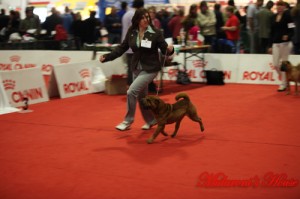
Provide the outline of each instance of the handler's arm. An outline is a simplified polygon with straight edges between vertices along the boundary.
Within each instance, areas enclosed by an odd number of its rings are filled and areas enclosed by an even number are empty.
[[[100,57],[100,62],[104,62],[111,61],[119,57],[129,49],[129,44],[128,44],[130,32],[129,34],[130,31],[128,31],[126,35],[126,36],[121,44],[114,49],[111,53],[105,54],[104,55]]]
[[[172,55],[174,52],[174,47],[171,45],[168,46],[167,42],[165,40],[161,31],[158,31],[157,35],[158,33],[158,36],[157,41],[159,49],[161,50],[162,54]]]

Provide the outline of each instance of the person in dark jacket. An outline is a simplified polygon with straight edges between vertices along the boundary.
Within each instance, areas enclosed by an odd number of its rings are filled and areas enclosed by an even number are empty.
[[[111,44],[120,43],[121,41],[121,35],[122,27],[121,20],[117,14],[117,9],[114,7],[112,7],[111,10],[111,14],[107,15],[105,19],[105,26],[109,34],[108,35],[108,42]]]
[[[132,61],[131,65],[134,76],[134,80],[127,91],[127,112],[123,122],[116,126],[116,129],[123,131],[129,129],[134,120],[136,108],[136,103],[146,96],[148,91],[148,85],[157,75],[161,68],[158,50],[159,48],[163,54],[167,53],[169,55],[174,53],[174,49],[172,45],[168,45],[165,40],[161,31],[155,28],[152,24],[149,12],[145,9],[137,9],[132,19],[132,25],[129,29],[122,43],[111,52],[100,57],[100,62],[105,62],[113,60],[120,56],[130,48],[132,49],[133,53]],[[150,111],[142,108],[140,102],[140,109],[143,117],[146,122],[142,129],[146,130],[151,128],[156,122],[154,117]]]
[[[297,0],[297,3],[293,9],[292,7],[291,13],[293,20],[294,18],[295,28],[293,41],[294,47],[294,53],[298,55],[300,55],[300,0]]]
[[[47,35],[51,35],[51,32],[55,30],[56,25],[61,24],[62,26],[63,21],[61,17],[60,18],[59,14],[55,8],[52,8],[51,11],[52,14],[46,18],[45,22],[42,24],[42,28],[47,30]]]
[[[94,16],[96,16],[96,12],[94,11],[90,11],[90,17],[85,20],[84,20],[85,38],[85,42],[89,44],[94,43],[97,41],[100,35],[99,31],[101,26],[101,24],[99,20]]]
[[[292,45],[291,39],[292,39],[294,31],[294,24],[290,14],[290,12],[285,12],[285,3],[281,1],[280,0],[277,4],[277,14],[273,16],[271,28],[271,37],[270,44],[271,48],[269,48],[269,52],[271,52],[273,56],[273,64],[281,78],[281,83],[279,86],[278,91],[280,92],[286,90],[287,82],[286,78],[286,74],[284,71],[280,71],[280,62],[283,61],[288,61],[288,58],[291,51]]]

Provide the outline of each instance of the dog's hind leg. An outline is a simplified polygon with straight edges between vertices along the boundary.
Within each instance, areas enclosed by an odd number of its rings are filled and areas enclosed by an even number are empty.
[[[204,126],[202,120],[198,115],[195,108],[193,108],[192,111],[190,111],[187,115],[191,120],[199,123],[201,131],[203,132],[204,130]]]

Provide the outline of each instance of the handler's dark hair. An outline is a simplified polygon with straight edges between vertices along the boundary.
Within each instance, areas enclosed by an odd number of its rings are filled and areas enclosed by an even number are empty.
[[[133,29],[137,29],[139,28],[139,24],[141,20],[142,20],[144,16],[146,16],[150,26],[153,28],[154,28],[153,24],[152,23],[152,19],[151,21],[150,15],[148,11],[149,10],[147,10],[143,8],[139,8],[141,9],[137,9],[132,19],[132,27]]]

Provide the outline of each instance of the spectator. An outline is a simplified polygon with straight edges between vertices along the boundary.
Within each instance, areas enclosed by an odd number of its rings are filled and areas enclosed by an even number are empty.
[[[85,33],[85,42],[89,44],[95,43],[98,39],[100,35],[99,34],[101,33],[99,33],[101,25],[100,21],[94,16],[96,16],[96,12],[94,11],[90,11],[90,17],[84,21]]]
[[[232,6],[227,6],[226,9],[226,15],[228,18],[228,20],[226,22],[225,27],[224,25],[221,29],[225,31],[226,36],[227,40],[231,41],[233,44],[235,51],[237,50],[237,45],[239,38],[239,27],[240,25],[239,20],[235,14],[234,13],[234,7]]]
[[[25,34],[28,30],[33,29],[37,30],[36,31],[35,34],[39,34],[40,32],[41,26],[40,21],[37,15],[34,15],[33,11],[33,7],[27,7],[25,11],[26,16],[25,19],[21,20],[19,30],[21,34]]]
[[[295,6],[291,11],[291,14],[294,20],[295,25],[294,34],[293,42],[294,46],[294,53],[298,55],[300,55],[300,0],[297,0],[297,4]]]
[[[132,22],[131,21],[134,15],[136,10],[143,7],[144,5],[144,1],[142,0],[134,0],[132,4],[132,9],[128,10],[124,15],[122,19],[122,41],[123,41],[129,28],[132,24]],[[126,83],[130,86],[133,80],[132,69],[133,66],[131,65],[133,53],[131,49],[130,49],[126,52],[127,70],[128,82]]]
[[[0,32],[3,28],[7,28],[9,22],[9,18],[10,19],[8,15],[6,15],[6,13],[5,9],[1,9],[0,14]]]
[[[222,15],[221,9],[221,5],[217,3],[214,6],[214,11],[216,18],[216,26],[215,24],[216,30],[216,38],[219,39],[226,38],[226,36],[224,32],[224,31],[220,28],[224,26],[223,13]]]
[[[161,29],[163,30],[164,38],[172,38],[172,33],[169,28],[168,25],[168,24],[170,20],[169,12],[168,11],[164,9],[165,10],[160,11],[162,12],[162,16],[160,21],[161,25]]]
[[[124,15],[127,11],[127,4],[128,6],[127,2],[123,1],[122,3],[121,1],[121,8],[117,13],[117,14],[119,17],[121,21]]]
[[[17,11],[15,11],[11,10],[10,13],[10,18],[8,23],[7,36],[8,37],[13,33],[15,33],[19,31],[20,21],[20,13]]]
[[[273,12],[271,10],[274,5],[273,0],[272,2],[271,0],[267,2],[266,7],[263,7],[257,14],[257,18],[259,22],[258,29],[259,45],[260,47],[258,52],[264,54],[262,53],[267,53],[269,41],[270,39],[271,25],[271,21],[273,16]]]
[[[182,22],[182,24],[183,28],[186,33],[190,30],[190,28],[197,24],[197,5],[195,4],[193,4],[190,6],[189,13],[184,19]],[[186,39],[188,36],[188,34],[186,34]]]
[[[74,20],[71,26],[71,30],[73,33],[75,41],[76,49],[80,50],[84,40],[84,33],[85,29],[80,12],[76,12]]]
[[[71,11],[67,5],[65,8],[65,12],[62,16],[63,26],[64,28],[67,32],[69,37],[71,37],[72,33],[71,30],[71,26],[73,21],[73,17],[71,13]]]
[[[214,46],[213,45],[215,44],[216,32],[216,18],[214,12],[210,10],[209,9],[206,1],[202,1],[200,4],[200,12],[198,15],[198,23],[200,27],[203,37],[204,35],[205,40],[205,44]]]
[[[286,77],[286,73],[282,71],[280,71],[280,61],[288,61],[289,53],[290,55],[292,45],[290,41],[291,41],[293,34],[294,31],[292,26],[293,22],[291,17],[290,12],[285,12],[285,6],[284,2],[281,1],[277,3],[277,14],[273,16],[271,23],[271,36],[272,48],[269,49],[269,52],[272,52],[273,58],[273,64],[276,69],[276,70],[281,77],[281,83],[279,86],[278,91],[280,92],[286,90],[287,82]]]
[[[169,21],[168,25],[169,29],[172,33],[173,40],[175,44],[178,44],[178,39],[177,39],[180,35],[180,31],[182,27],[182,22],[184,18],[184,10],[180,9],[176,12],[179,12]]]
[[[149,12],[152,23],[155,28],[160,29],[161,29],[161,25],[160,21],[156,18],[156,9],[153,5],[152,7],[148,8],[148,12]]]
[[[51,10],[52,15],[48,16],[45,21],[42,25],[43,29],[46,29],[47,31],[47,35],[51,36],[51,32],[55,30],[56,25],[61,24],[62,24],[62,19],[59,15],[56,9],[53,7]]]
[[[250,42],[250,53],[258,53],[259,46],[258,31],[259,26],[258,25],[257,14],[263,4],[263,1],[265,0],[257,0],[255,4],[251,4],[248,6],[247,13],[247,19],[248,25],[247,23],[248,34]]]
[[[107,15],[105,19],[105,26],[109,34],[108,35],[108,42],[111,44],[120,43],[121,41],[121,31],[122,29],[121,20],[117,14],[117,9],[113,6],[111,9],[111,14]]]

